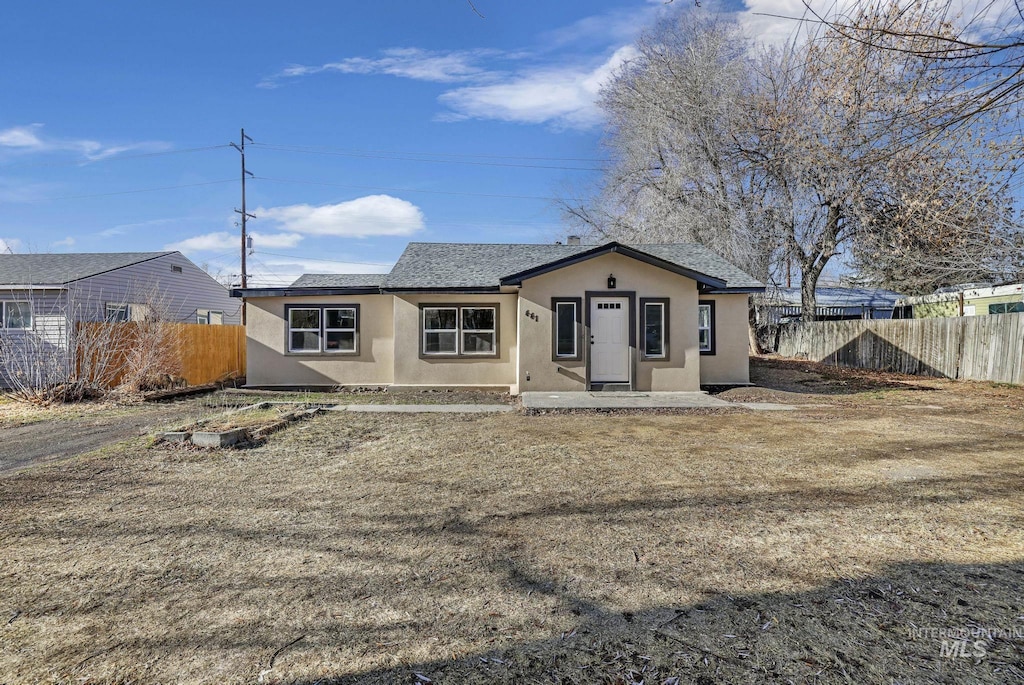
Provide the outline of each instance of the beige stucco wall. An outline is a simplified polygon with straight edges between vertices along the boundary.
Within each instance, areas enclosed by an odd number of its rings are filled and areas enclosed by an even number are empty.
[[[669,359],[665,361],[641,361],[633,348],[635,389],[652,391],[694,391],[699,389],[701,357],[698,353],[697,318],[697,286],[693,280],[615,253],[611,253],[526,280],[521,289],[518,310],[520,334],[519,390],[524,392],[533,390],[576,391],[586,389],[586,357],[589,347],[589,333],[584,330],[583,343],[584,358],[580,361],[552,361],[551,297],[583,297],[582,307],[586,310],[585,292],[592,291],[613,296],[635,291],[636,327],[640,322],[639,299],[646,297],[669,297]],[[617,282],[615,291],[607,291],[607,276],[614,273]],[[526,316],[527,311],[539,313],[537,320]],[[636,330],[636,341],[641,334]],[[586,311],[582,316],[585,325]]]
[[[372,385],[390,385],[394,380],[393,305],[391,295],[338,296],[253,298],[247,300],[247,384],[258,386],[285,385],[289,386]],[[287,354],[286,336],[285,305],[354,305],[360,305],[358,355],[320,354]]]
[[[404,386],[507,386],[511,389],[516,382],[517,322],[515,294],[420,294],[414,295],[397,295],[393,297],[394,343],[394,384]],[[498,304],[498,356],[469,358],[420,358],[420,304],[445,304],[452,305],[475,304]]]
[[[749,381],[748,294],[725,294],[723,295],[701,295],[699,300],[711,300],[715,302],[715,319],[714,323],[715,355],[701,355],[700,368],[700,383],[705,384],[743,384]]]

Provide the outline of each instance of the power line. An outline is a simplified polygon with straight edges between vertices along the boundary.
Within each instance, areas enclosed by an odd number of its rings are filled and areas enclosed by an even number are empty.
[[[301,184],[332,187],[361,190],[373,190],[393,192],[400,192],[434,194],[454,196],[463,196],[508,199],[530,199],[550,201],[556,201],[564,199],[569,200],[581,201],[581,198],[560,198],[548,196],[517,195],[511,194],[483,193],[476,193],[460,191],[445,191],[409,188],[403,188],[380,186],[372,186],[345,184],[307,180],[257,176],[256,180],[284,183]]]
[[[224,144],[153,152],[128,155],[114,155],[97,159],[86,159],[73,162],[44,162],[24,164],[2,165],[4,169],[27,168],[73,167],[78,167],[109,162],[189,153],[205,151],[230,147],[230,144]]]
[[[225,179],[219,180],[187,184],[111,192],[95,194],[63,196],[59,197],[27,199],[23,202],[32,203],[58,201],[77,199],[84,199],[142,193],[179,189],[237,182],[237,179]]]
[[[315,151],[319,150],[355,154],[390,155],[402,155],[480,159],[494,159],[542,161],[609,163],[613,160],[602,158],[527,156],[480,154],[435,152],[369,150],[365,150],[289,144],[281,143],[257,143],[261,147],[277,147]]]
[[[333,151],[318,149],[305,149],[296,147],[261,144],[260,149],[275,151],[368,159],[376,159],[396,161],[405,161],[447,164],[457,164],[477,166],[539,169],[581,171],[604,171],[599,167],[585,167],[530,164],[517,164],[501,162],[489,162],[455,159],[447,159],[420,157],[405,155],[389,155],[366,153]]]
[[[364,266],[390,267],[393,263],[382,263],[366,262],[346,260],[329,259],[305,257],[264,251],[256,249],[255,254],[268,255],[308,261],[332,263],[345,264],[352,264]]]

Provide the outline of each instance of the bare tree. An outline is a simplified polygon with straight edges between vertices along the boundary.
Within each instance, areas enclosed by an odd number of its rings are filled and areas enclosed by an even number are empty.
[[[695,11],[642,36],[636,45],[640,56],[628,63],[603,92],[601,104],[609,116],[609,134],[606,140],[614,161],[596,196],[583,203],[563,202],[563,214],[582,232],[637,243],[688,241],[701,243],[761,278],[767,278],[776,250],[777,214],[766,197],[772,191],[763,174],[744,155],[745,107],[754,87],[752,62],[748,56],[749,45],[736,23]]]
[[[946,0],[922,0],[909,4],[894,0],[871,0],[851,6],[853,10],[843,11],[838,4],[824,12],[816,11],[806,1],[807,20],[819,23],[846,40],[867,45],[874,49],[909,56],[929,63],[933,69],[946,71],[953,86],[943,101],[929,103],[930,107],[943,109],[945,115],[936,122],[945,127],[967,125],[994,109],[1017,108],[1024,100],[1024,9],[1020,3],[988,0],[973,4]]]
[[[137,392],[162,383],[177,373],[180,365],[179,334],[165,300],[156,288],[132,290],[133,303],[128,302],[128,290],[120,304],[106,302],[109,311],[134,312],[123,321],[96,321],[101,316],[91,295],[72,288],[60,297],[37,297],[31,289],[18,290],[19,320],[17,326],[6,326],[0,333],[0,393],[17,400],[42,405],[101,397],[116,389],[122,394]]]
[[[831,260],[854,249],[862,266],[932,258],[947,263],[966,249],[978,265],[1016,239],[1012,222],[994,220],[1010,208],[1009,181],[1015,171],[1011,146],[999,139],[1005,111],[991,108],[985,126],[955,129],[940,126],[950,113],[927,106],[963,85],[916,55],[880,49],[875,43],[851,41],[830,30],[753,58],[736,25],[693,11],[643,37],[638,45],[639,58],[626,65],[606,89],[602,102],[611,120],[609,143],[616,160],[596,200],[585,206],[567,207],[567,215],[599,233],[634,241],[693,240],[709,246],[759,277],[778,282],[784,266],[793,263],[799,271],[804,319],[813,320],[816,309],[815,287]],[[868,272],[875,281],[884,281],[888,272],[882,267]],[[925,235],[909,251],[907,237]],[[902,20],[914,26],[918,18],[907,12]]]

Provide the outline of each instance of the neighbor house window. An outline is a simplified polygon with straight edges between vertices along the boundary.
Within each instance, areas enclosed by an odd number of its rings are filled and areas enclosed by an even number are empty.
[[[472,305],[447,305],[443,306],[421,306],[422,333],[421,344],[421,353],[426,356],[497,356],[497,327],[498,309],[497,305],[476,306]]]
[[[115,304],[107,303],[105,313],[105,321],[110,322],[126,322],[131,320],[131,312],[130,305],[126,304]]]
[[[197,310],[197,324],[210,325],[219,325],[223,324],[223,311],[205,310]]]
[[[1007,303],[989,304],[988,309],[989,314],[1010,313],[1015,313],[1024,312],[1024,302],[1011,302]]]
[[[581,320],[581,298],[552,298],[553,327],[553,360],[581,360],[580,336],[582,331]]]
[[[0,303],[0,327],[8,329],[32,329],[32,306],[30,302],[7,301]]]
[[[287,309],[288,331],[288,351],[293,353],[358,354],[358,327],[359,309],[358,305],[326,305],[324,306],[292,306]]]
[[[714,311],[715,303],[712,301],[699,301],[698,308],[698,326],[699,350],[701,354],[715,354],[715,344],[714,323],[715,315]]]
[[[641,298],[640,303],[642,317],[641,328],[643,335],[642,358],[650,360],[667,360],[669,345],[669,328],[668,324],[669,302],[668,298]]]

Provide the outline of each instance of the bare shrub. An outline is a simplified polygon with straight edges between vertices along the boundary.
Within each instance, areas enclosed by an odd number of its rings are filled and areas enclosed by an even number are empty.
[[[166,302],[155,288],[144,292],[141,303],[130,304],[126,301],[107,305],[106,312],[124,312],[124,317],[137,320],[101,321],[104,312],[98,309],[94,298],[72,288],[48,307],[41,297],[30,295],[25,298],[32,308],[32,324],[24,329],[0,331],[0,393],[15,400],[41,405],[105,397],[114,389],[118,395],[128,395],[156,387],[167,387],[178,383],[180,327],[175,324]]]

